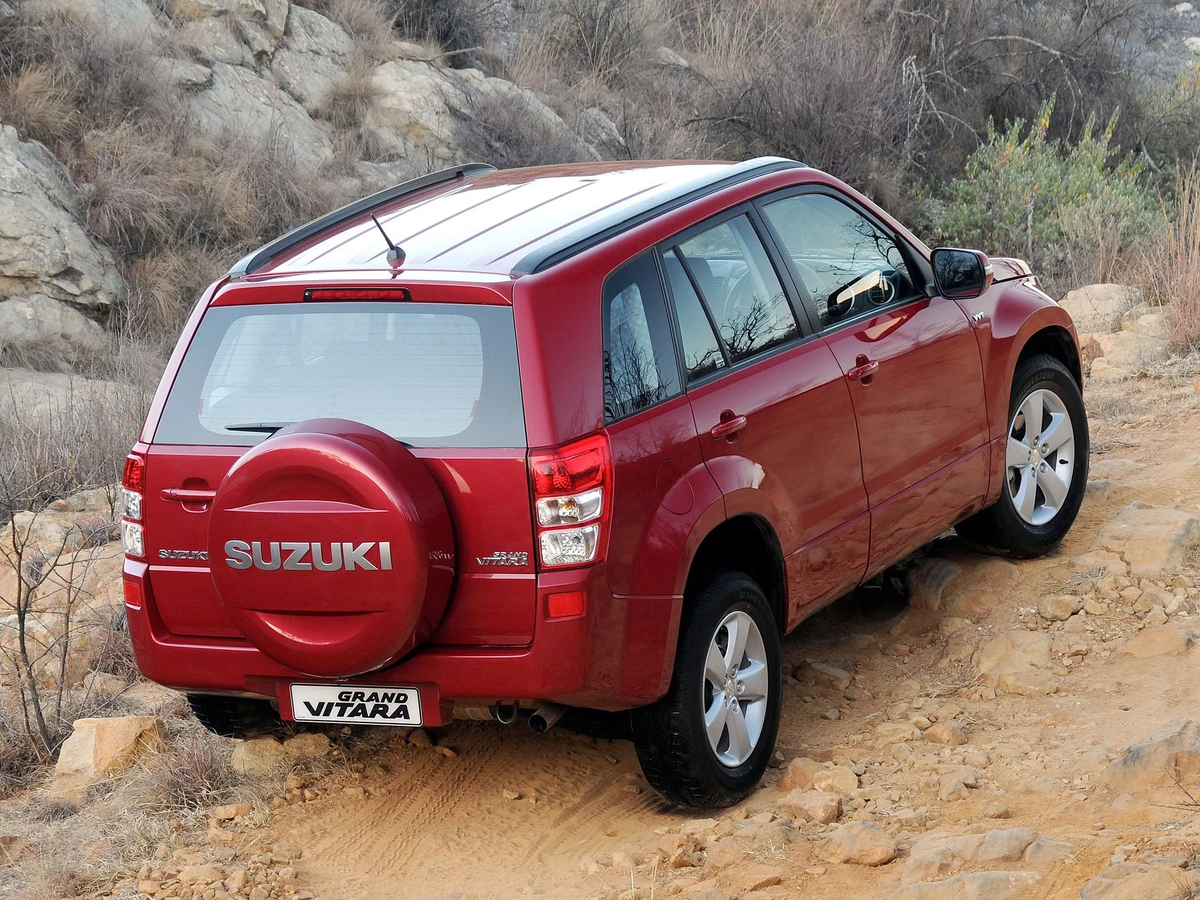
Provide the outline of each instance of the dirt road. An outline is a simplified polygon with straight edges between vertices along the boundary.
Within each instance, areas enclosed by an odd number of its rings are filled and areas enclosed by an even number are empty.
[[[1120,652],[1123,642],[1147,625],[1129,606],[1138,578],[1119,600],[1055,623],[1037,613],[1042,598],[1064,594],[1103,600],[1103,574],[1080,563],[1105,523],[1134,501],[1196,512],[1200,501],[1200,398],[1189,383],[1170,387],[1133,380],[1091,391],[1093,482],[1082,515],[1064,545],[1047,559],[1012,564],[971,556],[950,537],[908,565],[920,571],[940,559],[958,567],[961,590],[954,609],[906,608],[877,595],[846,598],[805,623],[785,641],[785,657],[798,676],[786,680],[780,750],[784,761],[806,756],[859,774],[860,786],[843,798],[843,821],[872,821],[891,834],[900,858],[880,867],[833,863],[826,838],[834,828],[789,817],[777,769],[745,804],[697,825],[695,813],[670,808],[645,786],[629,743],[595,741],[558,729],[539,739],[522,728],[467,722],[436,732],[436,748],[388,738],[361,755],[363,772],[344,771],[311,779],[312,801],[281,807],[268,826],[270,834],[302,848],[295,884],[329,900],[434,897],[607,897],[652,895],[734,896],[885,897],[902,887],[906,862],[923,835],[1028,827],[1052,850],[1005,867],[1038,879],[1003,896],[1076,897],[1081,886],[1114,858],[1144,856],[1153,839],[1184,829],[1192,813],[1183,791],[1124,796],[1103,784],[1109,759],[1168,720],[1200,715],[1200,688],[1194,653],[1138,659]],[[981,686],[970,661],[991,638],[1014,630],[1054,637],[1054,664],[1039,675],[1049,685],[1022,696]],[[1171,622],[1185,628],[1196,612],[1197,561],[1195,557],[1140,584],[1193,585]],[[692,856],[666,860],[681,828],[696,835]],[[932,739],[931,721],[952,724],[967,742],[942,744]],[[805,666],[818,659],[851,677],[848,685]],[[888,742],[907,723],[927,732],[923,738]],[[965,769],[963,790],[946,785],[947,775]],[[958,869],[979,869],[968,856]]]

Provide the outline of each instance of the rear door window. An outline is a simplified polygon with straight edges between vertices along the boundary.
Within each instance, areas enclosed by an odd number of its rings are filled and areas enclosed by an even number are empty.
[[[679,258],[677,251],[672,249],[664,254],[663,260],[678,322],[684,357],[685,371],[690,382],[706,376],[725,366],[726,362],[711,322],[695,289]]]
[[[304,303],[211,308],[206,313],[175,380],[155,436],[156,443],[206,445],[257,443],[280,427],[314,417],[344,418],[372,426],[414,447],[517,447],[526,444],[512,313],[509,307],[450,304]]]
[[[678,249],[692,281],[697,287],[718,330],[720,338],[731,361],[735,363],[797,337],[797,324],[779,278],[761,241],[748,217],[741,215],[713,227],[679,244]]]

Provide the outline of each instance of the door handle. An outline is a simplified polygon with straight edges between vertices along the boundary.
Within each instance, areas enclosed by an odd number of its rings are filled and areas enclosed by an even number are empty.
[[[164,500],[183,503],[192,503],[209,504],[215,497],[215,491],[177,488],[168,488],[161,491],[161,496]]]
[[[747,417],[743,415],[737,415],[732,410],[726,409],[720,414],[720,422],[711,429],[711,436],[716,439],[735,439],[738,432],[747,425]]]
[[[856,365],[847,371],[846,375],[849,380],[854,381],[860,381],[865,385],[869,385],[879,367],[879,361],[875,360],[870,360],[865,354],[859,354],[856,359]]]

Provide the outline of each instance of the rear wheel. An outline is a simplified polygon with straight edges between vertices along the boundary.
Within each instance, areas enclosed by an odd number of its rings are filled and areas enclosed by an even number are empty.
[[[214,695],[188,694],[187,699],[194,715],[207,730],[224,737],[244,738],[276,731],[281,725],[281,719],[269,701],[244,698]]]
[[[683,805],[710,807],[729,806],[747,797],[758,784],[770,758],[778,730],[781,699],[781,654],[778,628],[760,586],[742,572],[725,572],[714,577],[685,610],[672,684],[664,699],[631,715],[635,746],[648,783],[667,798]]]
[[[1040,353],[1020,362],[1014,375],[1005,452],[1004,480],[997,503],[958,524],[957,531],[966,541],[986,551],[1021,558],[1041,556],[1061,540],[1076,518],[1086,486],[1089,451],[1089,436],[1085,410],[1078,384],[1059,360]]]

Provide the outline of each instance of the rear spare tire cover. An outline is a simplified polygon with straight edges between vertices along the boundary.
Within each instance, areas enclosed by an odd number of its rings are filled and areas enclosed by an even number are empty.
[[[400,442],[369,426],[338,419],[317,419],[290,425],[244,454],[228,472],[215,494],[209,525],[209,555],[213,581],[225,607],[245,637],[269,657],[298,672],[321,677],[349,677],[392,664],[432,633],[444,611],[454,574],[453,531],[445,502],[428,470]]]

